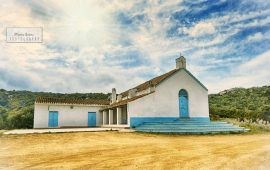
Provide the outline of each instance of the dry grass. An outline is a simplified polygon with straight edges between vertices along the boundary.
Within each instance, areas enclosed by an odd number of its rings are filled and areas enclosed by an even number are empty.
[[[269,169],[270,165],[270,134],[230,135],[196,136],[170,135],[161,135],[133,133],[103,132],[86,132],[84,133],[39,134],[31,135],[4,135],[0,136],[0,169],[86,169],[181,169]]]
[[[263,124],[262,122],[258,123],[251,123],[247,121],[243,122],[240,122],[235,119],[225,118],[220,120],[223,121],[228,122],[230,123],[241,126],[242,127],[244,127],[249,129],[251,130],[247,133],[254,134],[263,133],[270,132],[270,124]]]
[[[0,130],[0,135],[1,135],[7,130]]]

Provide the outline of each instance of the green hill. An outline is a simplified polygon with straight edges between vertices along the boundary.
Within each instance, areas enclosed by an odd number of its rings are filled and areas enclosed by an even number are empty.
[[[247,120],[250,121],[255,122],[259,120],[268,120],[269,122],[270,116],[270,86],[265,86],[261,87],[254,87],[246,89],[244,88],[234,88],[227,90],[225,90],[217,94],[213,94],[209,95],[209,99],[210,115],[212,119],[225,118],[235,118],[241,121]]]
[[[7,91],[3,89],[0,89],[0,129],[8,128],[32,128],[33,126],[34,101],[37,96],[49,97],[64,98],[68,97],[69,98],[74,98],[89,99],[87,98],[96,99],[107,99],[109,96],[109,94],[97,93],[80,93],[64,94],[58,93],[42,92],[20,91]]]
[[[235,88],[223,91],[217,94],[209,94],[210,115],[211,119],[228,118],[235,118],[241,121],[246,120],[254,122],[259,120],[270,121],[270,86],[265,86],[261,87],[255,87],[246,89],[244,88]],[[70,94],[52,93],[42,92],[20,91],[8,91],[0,88],[0,129],[19,128],[32,128],[33,124],[34,101],[37,96],[50,97],[67,98],[65,97],[74,98],[78,98],[85,99],[89,98],[98,99],[107,99],[110,94],[96,93],[74,93]]]

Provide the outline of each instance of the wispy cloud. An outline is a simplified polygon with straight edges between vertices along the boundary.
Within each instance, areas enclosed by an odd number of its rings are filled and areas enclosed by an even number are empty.
[[[184,33],[185,32],[189,34],[189,35],[193,37],[204,36],[215,33],[216,30],[214,25],[212,23],[208,22],[200,22],[193,27],[189,29],[185,29]]]
[[[119,91],[124,90],[165,72],[175,67],[175,59],[180,53],[187,57],[188,68],[206,84],[211,92],[215,92],[236,86],[252,86],[269,84],[269,73],[265,65],[255,64],[261,66],[250,68],[252,64],[262,60],[267,63],[268,52],[270,45],[270,3],[266,1],[237,1],[231,0],[209,1],[205,0],[197,1],[120,1],[116,0],[108,2],[107,0],[95,1],[68,0],[68,1],[6,1],[0,3],[0,33],[0,71],[0,88],[36,90],[66,92],[109,92],[112,87],[117,87]],[[10,44],[5,42],[5,28],[11,26],[42,26],[44,33],[43,44]],[[256,80],[252,77],[255,73],[260,75],[255,76]],[[253,75],[249,70],[256,70]]]
[[[214,81],[213,77],[208,80],[214,83],[209,85],[213,92],[217,92],[221,89],[225,89],[229,86],[230,87],[245,87],[258,86],[269,85],[270,77],[269,71],[270,59],[270,51],[268,51],[244,63],[234,67],[227,76],[223,77],[217,77]]]

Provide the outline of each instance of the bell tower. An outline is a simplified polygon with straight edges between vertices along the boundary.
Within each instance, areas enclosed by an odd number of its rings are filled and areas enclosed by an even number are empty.
[[[180,56],[180,57],[176,59],[176,68],[178,69],[182,68],[186,68],[186,60],[184,56]]]

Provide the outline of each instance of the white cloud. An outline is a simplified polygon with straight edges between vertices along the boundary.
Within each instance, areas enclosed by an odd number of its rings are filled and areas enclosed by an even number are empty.
[[[241,11],[231,12],[229,13],[225,13],[225,15],[220,15],[218,14],[206,19],[202,22],[196,23],[198,24],[191,28],[181,28],[180,27],[179,32],[183,31],[183,32],[187,33],[195,38],[195,41],[194,39],[190,39],[186,41],[186,43],[190,43],[194,47],[210,47],[212,46],[221,44],[231,37],[233,36],[242,30],[252,27],[264,26],[269,25],[270,21],[270,10],[268,9],[263,9],[265,10],[251,11],[247,13],[241,13]],[[197,37],[198,36],[204,35],[203,33],[200,35],[200,25],[203,23],[204,26],[204,22],[205,23],[209,24],[209,27],[212,27],[216,30],[210,35],[214,35],[213,38],[209,36],[207,36],[204,38],[200,40],[196,39]],[[208,29],[202,29],[201,32],[208,32],[207,31]],[[194,29],[197,27],[199,29]],[[260,17],[259,19],[256,17]],[[233,26],[229,25],[233,24]],[[204,27],[207,28],[207,26]],[[264,38],[266,38],[265,35]],[[214,29],[209,29],[212,30]],[[195,43],[193,42],[196,41]]]
[[[247,39],[249,41],[258,41],[262,39],[263,38],[263,34],[261,32],[257,32],[259,33],[256,33],[253,35],[248,36]]]
[[[15,75],[24,77],[30,82],[21,88],[59,92],[109,92],[112,87],[117,87],[118,91],[122,91],[148,79],[149,77],[140,75],[159,75],[175,67],[174,59],[182,52],[182,54],[190,50],[197,49],[187,55],[189,69],[195,73],[209,78],[208,66],[201,65],[197,60],[203,60],[217,64],[228,64],[242,60],[237,57],[233,59],[208,59],[208,54],[217,56],[237,49],[231,44],[227,44],[221,47],[215,45],[221,44],[244,28],[258,24],[265,25],[269,23],[269,19],[252,21],[248,24],[240,22],[262,15],[268,15],[270,10],[255,11],[244,15],[239,12],[228,13],[223,16],[215,16],[195,24],[192,28],[183,30],[191,36],[177,37],[168,37],[167,32],[175,23],[170,22],[172,13],[187,10],[187,6],[179,5],[182,1],[165,1],[161,3],[157,1],[146,2],[142,1],[122,1],[114,0],[109,3],[104,1],[28,1],[26,5],[14,1],[0,2],[0,16],[5,16],[0,19],[0,64],[0,69],[6,70],[9,75]],[[43,26],[44,40],[43,44],[11,44],[5,43],[5,30],[6,26]],[[232,75],[228,82],[224,82],[220,77],[209,81],[209,87],[210,91],[222,90],[238,83],[242,85],[245,80],[251,77],[242,70],[248,70],[242,65],[238,75]],[[132,18],[143,14],[147,20],[135,24],[137,29],[132,31],[125,25],[120,25],[114,15],[118,12],[125,12],[128,18]],[[132,63],[136,59],[122,54],[127,54],[131,51],[139,52],[143,62],[148,63],[134,67],[123,67],[123,63]],[[7,89],[20,88],[9,80],[0,80],[0,86]],[[233,27],[222,27],[234,22],[240,23]],[[131,44],[126,46],[122,40],[126,40]],[[263,79],[267,73],[263,72],[261,78]],[[213,84],[219,84],[217,89]],[[235,81],[239,79],[243,83]],[[205,83],[208,80],[203,78]],[[260,66],[263,70],[265,66]],[[215,80],[220,80],[220,84]],[[255,80],[262,83],[263,81]]]
[[[215,33],[216,30],[215,29],[214,25],[212,23],[208,22],[200,22],[197,24],[192,28],[188,30],[187,29],[187,33],[193,37],[203,36],[206,35]]]
[[[135,75],[143,71],[149,72],[148,68],[140,67],[135,69],[131,68],[125,68],[118,66],[124,59],[128,62],[127,58],[112,59],[112,62],[105,62],[105,54],[111,55],[119,53],[123,53],[130,50],[119,45],[120,35],[121,30],[116,24],[115,18],[111,16],[115,10],[134,5],[127,1],[124,5],[115,1],[111,4],[97,1],[95,2],[75,1],[61,2],[57,1],[33,2],[35,4],[22,4],[11,1],[7,3],[2,3],[0,12],[1,16],[5,16],[0,21],[1,27],[0,44],[1,50],[0,61],[0,69],[6,70],[4,74],[15,75],[28,78],[28,83],[21,86],[14,76],[10,76],[0,80],[1,88],[16,89],[24,88],[24,89],[60,92],[109,92],[112,87],[117,87],[124,90],[135,82],[141,81],[141,78],[133,78],[128,75]],[[5,29],[9,26],[43,26],[44,36],[44,42],[40,44],[11,44],[5,42]],[[46,13],[52,9],[56,13]],[[9,13],[10,9],[17,12]],[[113,61],[116,65],[111,65]],[[118,84],[118,82],[127,82],[123,83]]]
[[[269,66],[270,66],[270,51],[268,51],[258,56],[243,64],[238,67],[240,68],[238,68],[240,72],[247,71],[249,72],[247,73],[252,73],[260,70],[267,71],[269,73],[269,77],[270,76]],[[268,81],[270,81],[270,77],[269,78]]]
[[[205,78],[206,81],[209,88],[210,93],[215,93],[225,89],[227,89],[235,87],[249,87],[256,86],[269,85],[270,83],[270,73],[269,69],[270,63],[270,51],[268,51],[234,68],[232,68],[232,71],[227,73],[228,74],[224,77],[213,77]]]
[[[257,42],[265,40],[270,39],[270,31],[268,31],[264,33],[259,32],[254,34],[247,37],[247,41],[252,42]]]

